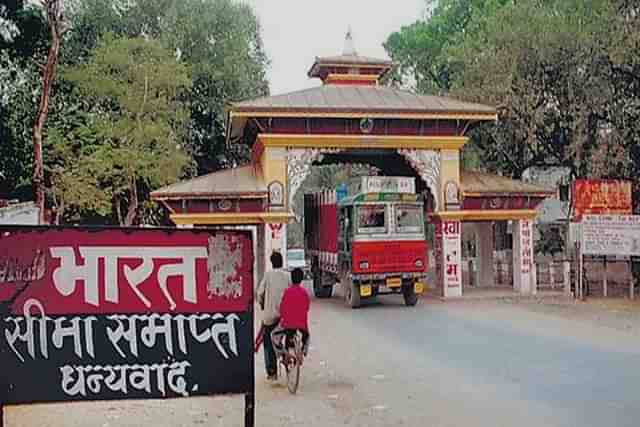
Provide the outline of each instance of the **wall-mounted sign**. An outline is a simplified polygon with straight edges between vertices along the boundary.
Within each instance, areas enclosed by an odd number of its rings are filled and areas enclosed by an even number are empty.
[[[253,283],[251,234],[243,231],[214,232],[193,230],[110,229],[27,227],[1,227],[0,233],[0,404],[113,399],[167,398],[228,393],[253,393],[253,320],[252,302]]]
[[[354,178],[349,181],[347,188],[349,195],[355,195],[363,193],[396,193],[415,194],[415,179],[407,177],[396,177],[374,176],[364,176],[362,177]]]
[[[632,198],[631,183],[627,181],[611,180],[585,180],[575,180],[572,187],[573,193],[573,207],[574,205],[573,217],[574,221],[579,221],[583,215],[596,214],[606,214],[629,215],[632,213]]]
[[[445,185],[444,190],[445,205],[448,210],[455,210],[460,208],[459,193],[459,189],[457,184],[453,181],[447,181]]]
[[[273,181],[268,185],[269,203],[270,207],[284,207],[284,187],[282,183],[278,181]]]

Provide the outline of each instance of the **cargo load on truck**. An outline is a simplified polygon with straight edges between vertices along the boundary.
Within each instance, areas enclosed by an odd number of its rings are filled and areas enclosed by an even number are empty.
[[[339,188],[304,195],[305,252],[311,266],[314,294],[320,298],[332,297],[334,284],[340,283],[343,288],[347,302],[353,308],[359,307],[362,301],[386,294],[402,294],[407,305],[415,305],[424,289],[427,261],[423,201],[415,192],[415,178],[367,176],[353,179]]]

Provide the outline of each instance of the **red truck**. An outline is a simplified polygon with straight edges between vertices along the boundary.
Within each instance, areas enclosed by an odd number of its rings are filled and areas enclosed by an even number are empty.
[[[305,251],[311,267],[314,293],[317,298],[328,298],[332,296],[334,284],[338,282],[343,286],[346,301],[353,308],[359,307],[363,299],[374,298],[378,295],[402,294],[406,305],[414,306],[423,290],[427,266],[423,203],[415,191],[415,182],[414,178],[369,176],[353,179],[337,190],[330,190],[304,195],[304,208]]]

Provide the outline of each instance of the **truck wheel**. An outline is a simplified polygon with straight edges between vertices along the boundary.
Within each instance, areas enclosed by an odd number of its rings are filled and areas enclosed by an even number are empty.
[[[314,294],[316,298],[331,298],[332,294],[333,286],[323,286],[322,272],[317,270],[313,274],[313,288]]]
[[[358,286],[355,285],[352,280],[345,277],[342,279],[342,283],[345,294],[345,299],[348,305],[352,308],[359,308],[361,304],[361,299],[359,290]]]
[[[412,286],[408,286],[403,288],[403,295],[406,307],[407,306],[414,306],[417,304],[418,300],[418,296],[414,291],[413,284]]]

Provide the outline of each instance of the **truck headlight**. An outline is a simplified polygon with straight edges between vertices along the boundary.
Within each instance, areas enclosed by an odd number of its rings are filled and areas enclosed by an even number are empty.
[[[359,268],[364,270],[369,269],[369,265],[368,261],[361,261],[359,264]]]

